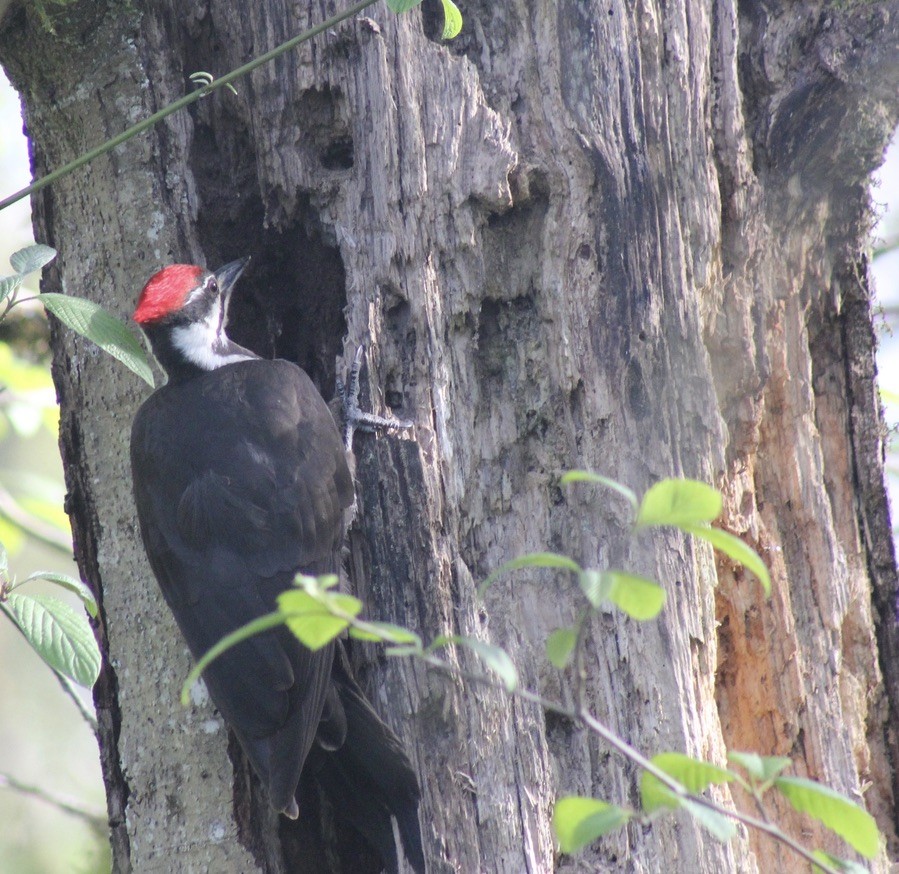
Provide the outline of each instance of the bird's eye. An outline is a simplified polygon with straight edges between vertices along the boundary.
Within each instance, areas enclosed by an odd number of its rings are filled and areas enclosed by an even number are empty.
[[[218,287],[215,278],[211,278],[207,281],[206,286],[210,291],[217,291]]]

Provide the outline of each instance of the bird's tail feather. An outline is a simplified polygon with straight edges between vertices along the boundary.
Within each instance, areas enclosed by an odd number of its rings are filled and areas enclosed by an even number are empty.
[[[420,792],[415,772],[397,737],[375,712],[352,677],[343,647],[339,646],[335,655],[332,678],[346,713],[347,734],[345,743],[337,750],[321,756],[317,779],[335,806],[366,838],[379,852],[388,871],[392,874],[399,871],[392,819],[396,820],[406,860],[417,874],[424,874],[425,867],[418,811]]]

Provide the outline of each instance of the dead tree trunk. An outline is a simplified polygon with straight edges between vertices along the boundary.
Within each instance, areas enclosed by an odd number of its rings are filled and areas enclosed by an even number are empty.
[[[464,34],[448,46],[432,40],[439,3],[397,18],[380,5],[255,72],[231,94],[221,90],[35,197],[36,237],[61,251],[46,287],[91,297],[124,317],[146,278],[165,262],[254,256],[231,321],[236,339],[263,354],[297,360],[330,395],[336,356],[360,341],[368,344],[373,398],[416,422],[414,439],[359,441],[359,523],[352,536],[352,582],[371,614],[422,632],[476,635],[508,648],[528,687],[570,701],[569,678],[547,665],[542,640],[575,614],[575,592],[542,574],[498,584],[481,604],[475,583],[510,556],[550,547],[593,566],[624,566],[660,579],[670,596],[660,620],[639,625],[610,611],[591,627],[587,692],[595,713],[647,754],[673,748],[721,760],[728,748],[790,755],[797,769],[867,803],[895,850],[898,675],[896,572],[884,491],[865,237],[871,220],[867,184],[897,119],[899,12],[896,3],[642,2],[471,2],[464,4]],[[116,871],[363,871],[351,847],[336,861],[314,823],[300,836],[279,826],[247,785],[245,768],[208,703],[184,712],[176,700],[189,660],[140,553],[127,474],[127,434],[143,386],[91,346],[57,329],[53,370],[62,404],[62,444],[80,566],[101,597],[106,668],[96,690]],[[792,870],[796,862],[753,834],[723,845],[678,816],[623,831],[570,860],[555,852],[549,822],[555,796],[569,791],[634,803],[636,773],[573,725],[514,699],[356,649],[372,699],[408,744],[421,777],[427,855],[431,872],[546,872],[554,870],[737,872]],[[336,11],[333,3],[154,2],[135,6],[74,1],[45,7],[51,32],[28,4],[15,4],[2,23],[0,58],[23,97],[37,177],[182,95],[194,70],[222,74]],[[559,489],[560,472],[588,467],[642,490],[663,476],[687,475],[715,484],[726,496],[725,526],[754,544],[774,571],[774,597],[703,547],[670,533],[628,541],[628,516],[613,496]],[[814,833],[810,842],[843,854],[844,849]]]

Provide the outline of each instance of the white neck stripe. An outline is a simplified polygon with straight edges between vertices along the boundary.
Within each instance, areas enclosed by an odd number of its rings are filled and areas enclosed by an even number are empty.
[[[204,321],[174,328],[171,333],[172,346],[188,361],[203,370],[210,371],[231,363],[247,360],[251,360],[254,356],[243,351],[239,352],[233,351],[223,354],[224,350],[235,348],[220,330],[221,301],[217,300]]]

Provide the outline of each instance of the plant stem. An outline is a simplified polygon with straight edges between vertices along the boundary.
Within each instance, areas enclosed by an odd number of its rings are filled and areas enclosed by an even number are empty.
[[[43,801],[70,815],[80,818],[93,828],[103,835],[108,829],[107,817],[100,810],[87,807],[78,801],[53,794],[39,787],[27,784],[7,774],[0,773],[0,788],[5,788]]]
[[[49,185],[153,126],[166,117],[188,106],[215,90],[228,85],[245,75],[332,27],[372,6],[376,0],[361,0],[348,9],[307,30],[266,53],[215,80],[210,84],[188,94],[95,148],[87,152],[21,190],[0,201],[1,210]]]

